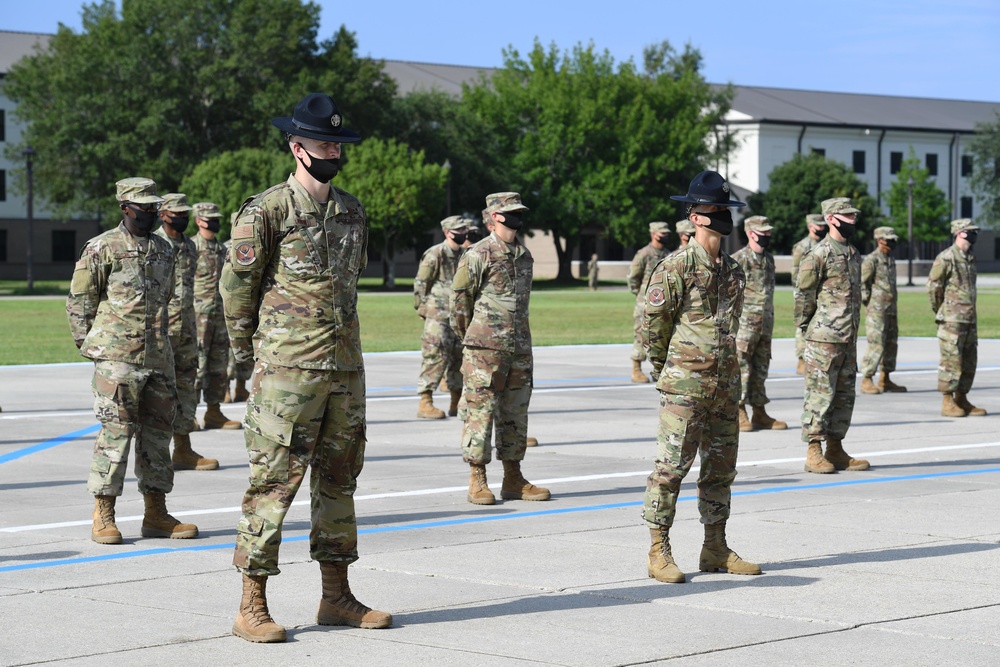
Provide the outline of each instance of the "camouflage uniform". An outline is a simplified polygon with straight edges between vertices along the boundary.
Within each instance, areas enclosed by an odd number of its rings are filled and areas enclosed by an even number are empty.
[[[740,376],[736,342],[746,281],[738,262],[721,252],[717,264],[694,238],[685,249],[657,263],[645,290],[644,340],[660,396],[657,459],[645,493],[643,516],[650,528],[669,528],[673,523],[681,482],[700,452],[702,462],[698,482],[698,503],[702,524],[724,523],[730,515],[731,485],[736,476],[738,444],[737,410],[740,391]]]
[[[861,271],[862,291],[862,303],[866,305],[866,323],[867,349],[862,362],[862,375],[870,379],[879,369],[886,374],[895,371],[898,345],[897,288],[896,263],[891,252],[887,254],[877,248],[863,259]],[[875,232],[875,238],[897,239],[891,227],[880,227]]]
[[[364,460],[366,434],[364,369],[357,312],[357,281],[367,262],[368,218],[359,200],[344,191],[333,187],[329,203],[319,204],[291,175],[288,180],[244,202],[234,229],[232,250],[223,270],[221,285],[226,321],[237,362],[252,357],[256,346],[256,363],[244,423],[251,470],[250,486],[245,495],[233,562],[240,571],[252,576],[277,574],[282,524],[308,469],[312,465],[310,554],[317,562],[350,563],[357,559],[357,531],[353,497]]]
[[[932,266],[928,279],[927,288],[938,329],[940,360],[938,372],[938,391],[965,395],[971,390],[977,367],[977,349],[978,343],[976,301],[977,295],[976,287],[977,273],[975,258],[971,250],[967,253],[961,250],[957,244],[952,244],[937,256]],[[978,231],[977,227],[968,218],[952,221],[952,235],[964,231]]]
[[[134,237],[123,223],[87,242],[76,265],[66,306],[72,336],[82,355],[96,362],[92,387],[95,398],[95,413],[102,426],[95,443],[87,490],[96,496],[118,496],[122,494],[131,443],[135,440],[135,472],[141,494],[172,491],[173,471],[169,449],[176,398],[172,350],[168,336],[168,303],[174,293],[174,255],[171,245],[159,236]]]
[[[793,245],[792,252],[792,261],[791,278],[793,289],[797,284],[799,269],[802,259],[809,252],[820,242],[813,238],[811,234],[807,234],[807,236]],[[804,351],[805,341],[802,331],[796,327],[795,340],[796,356],[798,360],[802,360]],[[806,216],[806,224],[827,225],[821,214],[811,214]]]
[[[226,257],[226,250],[218,239],[208,239],[199,233],[192,237],[198,254],[194,279],[194,306],[196,315],[198,352],[198,386],[207,405],[220,404],[226,392],[227,382],[227,358],[229,343],[223,311],[222,297],[219,291],[219,281]]]
[[[774,313],[775,266],[773,256],[766,249],[761,253],[757,253],[747,245],[731,256],[740,266],[745,276],[746,288],[736,343],[739,357],[742,392],[740,402],[747,405],[762,406],[768,403],[765,387],[771,356]],[[774,228],[761,216],[753,216],[765,222],[753,228],[750,217],[745,223],[748,229],[756,229],[763,232]]]
[[[595,291],[598,289],[599,271],[599,263],[597,254],[593,254],[587,266],[588,286],[591,291]]]
[[[414,308],[425,323],[421,339],[422,349],[422,364],[417,393],[422,394],[435,391],[444,377],[448,389],[453,392],[462,390],[461,366],[462,362],[462,343],[450,326],[450,305],[453,279],[464,249],[452,250],[446,240],[428,249],[423,255],[414,282]],[[459,216],[452,216],[442,221],[442,229],[446,231],[465,228],[467,221]]]
[[[633,314],[634,324],[634,340],[631,360],[641,362],[647,359],[647,355],[643,347],[641,334],[644,320],[645,287],[654,268],[659,262],[671,253],[666,247],[657,248],[651,243],[636,252],[632,260],[628,276],[629,289],[636,297]],[[669,226],[663,222],[654,222],[649,224],[649,232],[669,233]]]

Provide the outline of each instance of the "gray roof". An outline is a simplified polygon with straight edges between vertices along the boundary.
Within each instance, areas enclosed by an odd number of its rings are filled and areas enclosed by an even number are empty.
[[[993,122],[1000,111],[999,103],[796,90],[761,87],[735,86],[735,94],[730,122],[753,122],[839,126],[878,129],[882,128],[971,133],[978,122]]]
[[[25,56],[32,55],[36,44],[46,48],[53,35],[49,34],[30,33],[6,31],[0,30],[0,76],[5,75],[13,64]]]
[[[462,93],[462,83],[472,83],[483,74],[489,76],[495,68],[432,64],[393,60],[384,60],[384,71],[397,82],[399,93],[406,94],[419,90],[437,89],[456,96]]]

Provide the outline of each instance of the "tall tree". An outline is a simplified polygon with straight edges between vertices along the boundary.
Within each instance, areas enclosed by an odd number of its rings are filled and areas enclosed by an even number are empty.
[[[945,194],[937,185],[926,168],[921,168],[919,159],[911,146],[909,156],[903,162],[889,190],[885,193],[890,212],[884,222],[892,226],[901,239],[908,239],[909,193],[908,182],[911,177],[914,181],[913,194],[913,226],[914,240],[925,241],[944,241],[950,237],[950,229],[948,225],[950,206]]]
[[[769,175],[770,186],[766,192],[751,195],[748,203],[754,212],[767,216],[774,226],[771,242],[775,252],[790,253],[792,245],[806,235],[805,216],[811,213],[821,213],[821,201],[835,197],[850,197],[856,208],[861,210],[857,223],[858,233],[852,242],[860,247],[871,238],[871,231],[880,224],[881,215],[878,211],[875,200],[868,194],[867,187],[846,165],[830,160],[818,154],[796,154],[792,159],[774,168]]]
[[[973,171],[969,182],[973,193],[981,203],[980,213],[977,217],[977,223],[996,228],[1000,223],[1000,113],[998,113],[992,122],[979,123],[976,127],[976,134],[967,146],[973,158]]]

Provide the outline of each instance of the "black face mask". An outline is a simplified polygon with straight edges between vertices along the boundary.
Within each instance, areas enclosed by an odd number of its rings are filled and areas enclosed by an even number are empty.
[[[976,231],[965,231],[965,237],[966,241],[972,246],[974,246],[976,242],[978,234]]]
[[[667,235],[658,235],[655,237],[657,242],[658,243],[662,245],[666,244],[668,237]]]
[[[767,249],[770,245],[771,241],[771,236],[765,236],[757,235],[756,243],[763,249]]]
[[[825,238],[829,229],[825,225],[815,232],[815,235],[821,239]]]
[[[176,216],[172,219],[163,221],[165,224],[178,233],[184,233],[188,227],[189,219],[187,216]]]
[[[853,236],[856,231],[856,224],[847,223],[835,218],[837,221],[836,227],[845,240],[849,240]]]
[[[154,226],[158,216],[157,212],[153,211],[144,211],[136,207],[131,204],[127,204],[127,208],[133,213],[132,222],[136,230],[144,234],[148,234]]]
[[[206,229],[211,232],[216,233],[220,232],[221,226],[221,220],[216,218],[209,218],[205,219]]]
[[[481,233],[477,230],[472,230],[467,233],[466,239],[471,243],[476,243],[483,238]]]
[[[886,239],[885,242],[890,251],[895,249],[897,245],[897,241],[896,240],[892,240]]]
[[[452,241],[458,245],[462,245],[465,241],[469,233],[457,233],[453,232],[451,238]]]
[[[697,214],[708,218],[712,221],[708,226],[709,229],[718,233],[724,236],[728,236],[732,232],[733,226],[733,222],[732,211],[728,208],[722,211],[717,211],[709,213],[703,212]]]
[[[324,159],[315,156],[310,153],[310,164],[307,166],[301,158],[297,158],[306,170],[309,175],[319,182],[324,183],[328,183],[336,176],[339,171],[340,158]],[[305,149],[302,144],[298,144],[301,148]]]
[[[517,230],[521,228],[523,224],[523,220],[520,213],[512,212],[502,212],[501,214],[505,219],[500,223],[510,229]]]

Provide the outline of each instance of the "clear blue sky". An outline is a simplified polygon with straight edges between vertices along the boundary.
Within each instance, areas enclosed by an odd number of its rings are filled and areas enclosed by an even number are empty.
[[[350,3],[322,0],[321,38],[331,35],[342,23],[357,34],[361,54],[377,58],[496,67],[502,63],[501,49],[511,44],[524,54],[537,36],[545,46],[553,42],[563,49],[591,41],[621,61],[632,57],[639,61],[644,46],[666,40],[680,49],[688,41],[703,53],[706,78],[713,82],[801,89],[991,101],[1000,103],[1000,0],[841,0],[834,2],[776,0],[699,2],[694,0],[623,0],[611,1],[507,0],[501,3],[451,0],[427,2],[372,0]],[[0,17],[0,29],[31,32],[54,32],[60,22],[79,31],[81,0],[28,0],[24,2],[6,2]]]

